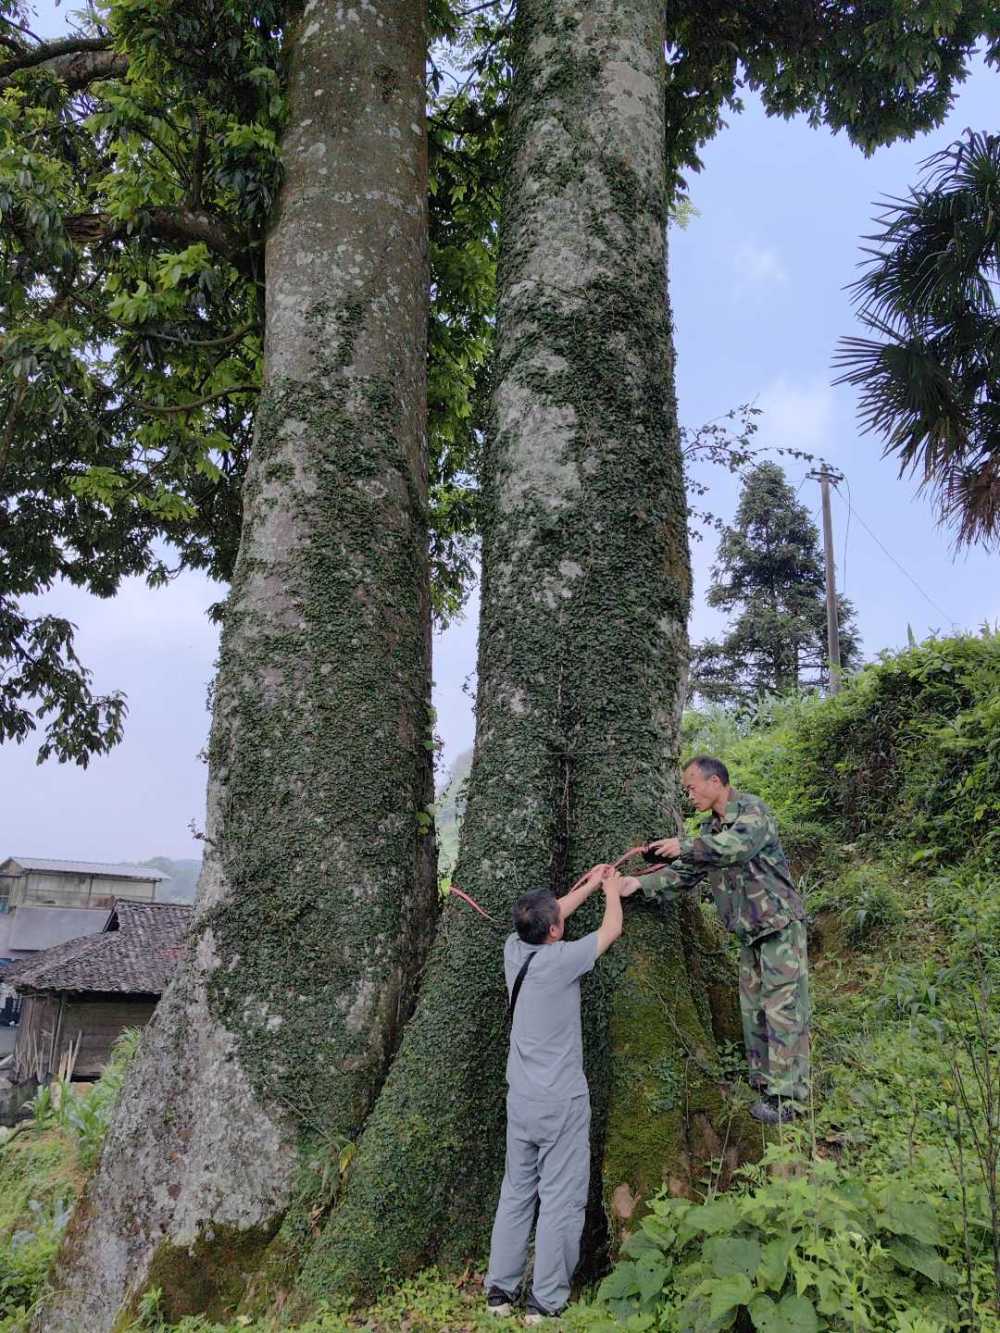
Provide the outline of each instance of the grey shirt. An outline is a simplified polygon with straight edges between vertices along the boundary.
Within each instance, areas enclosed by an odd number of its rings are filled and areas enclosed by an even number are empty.
[[[538,945],[525,944],[515,933],[508,936],[504,948],[505,977],[509,994],[521,966],[530,954],[536,954],[522,984],[514,1014],[507,1066],[507,1080],[510,1092],[535,1100],[561,1100],[588,1094],[588,1088],[583,1069],[580,1009],[580,977],[593,968],[597,957],[597,931],[575,941],[560,941]]]

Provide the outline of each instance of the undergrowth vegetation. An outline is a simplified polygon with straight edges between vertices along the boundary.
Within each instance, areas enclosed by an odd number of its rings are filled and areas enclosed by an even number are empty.
[[[125,1072],[139,1039],[138,1031],[128,1030],[117,1041],[111,1059],[100,1080],[82,1091],[68,1080],[58,1079],[40,1088],[28,1108],[30,1116],[10,1130],[0,1130],[0,1332],[20,1330],[38,1298],[73,1205],[87,1173],[95,1164]]]
[[[804,1122],[776,1133],[760,1163],[745,1167],[727,1192],[715,1192],[720,1173],[709,1173],[702,1198],[658,1197],[630,1234],[616,1267],[552,1327],[584,1333],[711,1333],[728,1328],[765,1333],[872,1330],[876,1333],[942,1333],[1000,1328],[1000,639],[988,635],[929,641],[864,669],[836,698],[804,697],[767,701],[749,718],[710,710],[685,717],[686,750],[716,752],[729,762],[736,786],[756,792],[774,808],[807,901],[814,1010],[814,1101]],[[14,1331],[37,1295],[67,1207],[96,1153],[121,1060],[88,1097],[36,1108],[37,1125],[0,1149],[0,1329]],[[460,1282],[429,1273],[401,1286],[379,1306],[355,1312],[332,1305],[295,1327],[305,1333],[513,1329],[519,1322],[487,1319],[473,1267]],[[284,1327],[237,1313],[225,1327],[192,1318],[172,1327],[179,1333],[231,1333]],[[148,1294],[134,1328],[165,1333],[154,1292]]]

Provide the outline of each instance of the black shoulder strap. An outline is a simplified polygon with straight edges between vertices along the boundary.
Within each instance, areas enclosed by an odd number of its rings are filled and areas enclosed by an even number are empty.
[[[508,1029],[512,1026],[515,1008],[522,984],[529,966],[536,955],[532,953],[527,958],[521,967],[512,986],[507,1013],[507,1021]]]

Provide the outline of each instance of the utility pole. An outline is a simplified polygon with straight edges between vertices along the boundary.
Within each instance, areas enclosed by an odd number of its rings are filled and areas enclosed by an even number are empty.
[[[820,482],[821,489],[826,591],[828,656],[830,675],[828,692],[832,695],[838,693],[841,685],[841,670],[839,630],[836,593],[831,510],[829,489],[831,482],[835,483],[842,479],[841,474],[832,471],[824,462],[819,471],[807,474]]]

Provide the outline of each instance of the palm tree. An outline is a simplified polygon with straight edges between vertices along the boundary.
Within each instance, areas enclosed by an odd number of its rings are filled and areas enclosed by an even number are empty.
[[[843,337],[834,362],[845,371],[836,381],[860,388],[859,415],[865,429],[882,434],[886,453],[898,457],[901,474],[912,473],[936,496],[942,521],[957,528],[957,545],[1000,543],[1000,136],[966,131],[963,138],[923,162],[924,179],[905,199],[889,199],[877,220],[882,230],[867,238],[865,272],[851,287],[859,320],[879,338]]]

